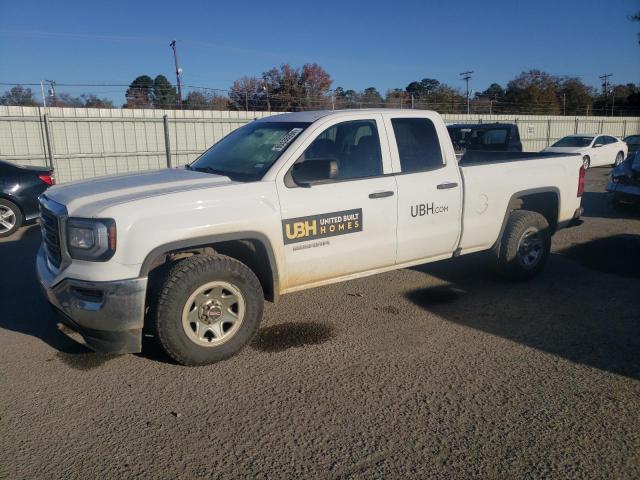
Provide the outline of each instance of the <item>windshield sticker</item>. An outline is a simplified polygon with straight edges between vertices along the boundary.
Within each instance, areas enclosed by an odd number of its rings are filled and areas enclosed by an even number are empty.
[[[354,209],[350,210],[326,213],[309,216],[282,220],[283,238],[285,244],[307,241],[359,232],[363,232],[363,226],[362,209]]]
[[[280,152],[304,129],[301,128],[294,128],[283,136],[277,143],[272,146],[272,151],[276,151]]]

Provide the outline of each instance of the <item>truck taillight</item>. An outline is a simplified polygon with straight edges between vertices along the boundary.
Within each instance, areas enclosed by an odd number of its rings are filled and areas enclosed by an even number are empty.
[[[48,174],[44,174],[42,175],[38,175],[39,179],[49,186],[51,186],[55,184],[55,179],[53,176],[53,175]]]
[[[579,179],[577,193],[577,197],[581,197],[583,195],[585,187],[585,177],[586,171],[584,167],[585,166],[581,166],[579,172]]]

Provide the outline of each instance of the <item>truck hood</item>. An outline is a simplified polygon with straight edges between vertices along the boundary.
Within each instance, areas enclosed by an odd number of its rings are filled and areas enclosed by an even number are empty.
[[[45,195],[52,200],[66,206],[69,215],[91,217],[99,216],[100,212],[111,206],[154,196],[170,194],[204,188],[217,187],[234,183],[228,177],[183,169],[164,169],[133,174],[108,176],[50,187]]]

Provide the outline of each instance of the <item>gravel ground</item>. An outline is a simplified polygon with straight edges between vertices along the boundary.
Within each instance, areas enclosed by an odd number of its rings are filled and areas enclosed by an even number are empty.
[[[293,478],[639,478],[640,469],[640,214],[614,212],[602,192],[608,169],[589,170],[583,226],[556,234],[549,266],[540,277],[527,284],[505,284],[486,273],[483,255],[393,272],[283,297],[277,305],[268,305],[263,325],[253,344],[228,361],[201,368],[178,367],[151,346],[142,355],[110,356],[95,354],[59,330],[37,288],[33,261],[39,240],[38,228],[24,228],[18,236],[0,243],[2,278],[0,285],[0,476],[7,478]]]

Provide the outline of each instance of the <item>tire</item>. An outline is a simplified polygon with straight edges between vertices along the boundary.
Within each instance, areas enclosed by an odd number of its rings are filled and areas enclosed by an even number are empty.
[[[169,271],[159,293],[153,327],[161,348],[179,364],[191,366],[210,364],[223,360],[235,354],[252,339],[262,319],[264,297],[261,285],[255,274],[244,264],[228,256],[216,255],[196,255],[178,262]]]
[[[23,220],[23,216],[19,207],[12,202],[4,199],[0,199],[0,237],[8,237],[14,233],[22,226]]]
[[[584,157],[583,155],[583,166],[585,170],[586,170],[590,168],[590,157],[585,155]]]
[[[536,212],[521,210],[511,212],[501,239],[497,262],[497,272],[506,279],[519,281],[527,280],[537,275],[544,267],[549,257],[551,241],[548,223],[544,216]]]
[[[624,160],[624,154],[621,150],[616,156],[616,158],[612,166],[615,168],[616,167],[621,164]]]

